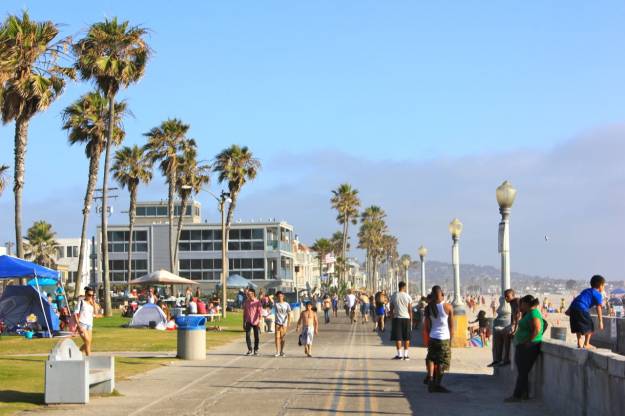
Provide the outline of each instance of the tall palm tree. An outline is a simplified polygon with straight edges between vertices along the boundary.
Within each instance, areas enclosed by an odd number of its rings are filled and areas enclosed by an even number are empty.
[[[346,261],[348,252],[347,245],[349,223],[357,224],[358,216],[358,210],[360,206],[360,200],[358,196],[358,190],[354,189],[350,184],[345,183],[340,185],[337,189],[332,191],[331,203],[332,207],[337,211],[337,220],[343,227],[343,242],[342,246],[341,257]],[[344,280],[344,273],[342,273],[342,277]]]
[[[0,196],[1,196],[6,186],[7,182],[7,178],[8,174],[9,166],[5,165],[0,165]]]
[[[320,238],[315,241],[311,248],[315,252],[317,256],[316,256],[319,262],[320,278],[320,282],[323,275],[323,262],[325,258],[332,250],[332,246],[329,240],[324,238]]]
[[[209,184],[210,180],[210,166],[206,164],[198,164],[195,145],[194,141],[189,141],[192,146],[188,145],[183,152],[180,162],[177,178],[176,188],[181,201],[175,242],[174,247],[174,273],[178,273],[178,250],[182,229],[183,219],[189,199],[195,194],[199,193],[205,185]]]
[[[399,257],[397,249],[398,243],[398,239],[394,236],[387,234],[382,237],[382,248],[383,254],[385,258],[384,260],[386,264],[387,268],[387,276],[389,281],[387,283],[391,285],[392,271],[395,269],[399,259],[397,258]],[[391,290],[396,289],[390,286],[389,286]]]
[[[174,231],[174,206],[178,173],[181,155],[187,147],[195,147],[195,141],[186,137],[190,126],[177,119],[168,119],[159,126],[153,128],[148,132],[144,134],[148,140],[146,146],[148,157],[154,162],[160,162],[159,166],[162,174],[166,179],[168,186],[168,206],[169,228],[169,241],[170,269],[173,273],[175,269],[174,260],[174,247],[173,243]]]
[[[235,209],[236,209],[238,198],[242,188],[246,183],[254,179],[261,167],[261,163],[246,146],[233,145],[220,152],[217,156],[213,167],[213,171],[218,173],[218,182],[228,184],[230,202],[228,208],[224,229],[222,233],[222,294],[223,310],[225,313],[226,291],[226,280],[229,274],[228,251],[229,233]]]
[[[25,238],[27,240],[25,257],[30,260],[31,260],[46,267],[51,267],[55,265],[56,247],[58,244],[55,240],[56,233],[52,230],[52,225],[42,220],[36,222],[27,230],[27,234]]]
[[[111,317],[113,313],[111,306],[111,283],[109,275],[108,244],[108,187],[109,167],[115,119],[115,97],[121,88],[125,88],[138,81],[143,76],[150,53],[150,49],[145,40],[147,30],[139,26],[130,26],[128,21],[119,21],[115,18],[92,24],[85,37],[77,42],[74,46],[74,52],[77,58],[75,66],[83,80],[92,80],[109,101],[108,122],[104,161],[104,170],[102,184],[102,274],[104,282],[104,314]]]
[[[365,249],[367,254],[367,273],[369,277],[369,281],[368,286],[377,291],[377,282],[376,275],[378,262],[382,255],[383,247],[383,237],[387,231],[387,227],[384,220],[386,216],[385,212],[378,206],[370,206],[364,210],[361,216],[361,226],[358,234],[359,240],[359,248]]]
[[[3,72],[2,78],[4,82],[0,97],[2,120],[5,124],[15,120],[14,153],[15,231],[17,256],[22,258],[24,254],[22,235],[22,196],[25,179],[25,158],[27,146],[29,122],[34,115],[45,110],[62,94],[66,78],[75,76],[73,69],[59,66],[59,59],[67,45],[67,39],[56,40],[59,32],[57,25],[50,21],[38,22],[31,20],[26,11],[20,16],[8,16],[2,27],[2,39],[5,50],[9,47],[8,60],[3,66],[11,72]]]
[[[133,231],[134,227],[136,211],[137,190],[140,183],[148,184],[152,178],[152,161],[148,158],[144,148],[134,144],[132,147],[126,146],[118,150],[114,157],[114,162],[111,170],[113,177],[122,188],[127,188],[130,194],[129,211],[128,263],[128,292],[130,292],[130,282],[132,278]]]
[[[113,137],[115,114],[115,101],[118,91],[136,82],[143,76],[150,53],[150,49],[145,40],[147,29],[137,26],[130,26],[128,21],[121,22],[115,18],[92,24],[84,38],[80,40],[72,47],[77,58],[75,66],[83,80],[92,80],[107,98],[109,105],[109,112],[103,176],[102,199],[102,267],[105,297],[105,316],[112,316],[108,253],[108,181],[110,152],[113,144]]]
[[[100,92],[91,92],[84,95],[72,104],[65,108],[62,114],[63,124],[62,128],[68,131],[68,141],[70,145],[79,144],[85,144],[85,156],[89,159],[88,178],[84,199],[82,212],[83,216],[82,222],[81,237],[76,283],[73,297],[76,301],[81,292],[83,276],[81,272],[86,261],[88,220],[98,175],[100,158],[106,144],[106,138],[108,115],[108,100]],[[125,134],[122,125],[122,119],[127,110],[125,102],[115,103],[115,129],[113,139],[116,144],[121,143]]]

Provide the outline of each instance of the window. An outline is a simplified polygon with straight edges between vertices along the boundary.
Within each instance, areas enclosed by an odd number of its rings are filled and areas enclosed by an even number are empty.
[[[126,282],[128,279],[128,260],[109,260],[110,277],[111,281],[118,282]],[[147,274],[147,260],[143,259],[136,259],[132,261],[133,266],[132,275],[132,279],[134,279],[146,274]]]
[[[67,246],[66,249],[66,257],[69,258],[73,258],[78,257],[78,246]]]
[[[109,252],[128,252],[128,243],[129,231],[108,231],[109,243]],[[147,244],[148,234],[146,230],[137,230],[133,232],[133,252],[148,252],[148,242]]]
[[[183,259],[179,260],[179,275],[196,280],[219,280],[222,272],[222,263],[221,259],[215,258],[213,259]],[[230,274],[238,274],[250,279],[263,280],[265,277],[265,258],[231,258],[229,261],[229,270]]]
[[[137,216],[145,216],[146,214],[146,207],[137,207],[135,212]]]
[[[263,239],[264,235],[263,234],[263,229],[257,228],[256,229],[252,229],[252,239],[256,240],[259,239]]]

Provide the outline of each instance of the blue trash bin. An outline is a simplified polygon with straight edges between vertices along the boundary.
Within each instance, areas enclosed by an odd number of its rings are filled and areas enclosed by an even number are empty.
[[[206,318],[201,316],[186,315],[188,316],[179,316],[175,318],[177,329],[177,355],[180,359],[189,360],[205,360],[206,356],[206,332],[205,328]]]

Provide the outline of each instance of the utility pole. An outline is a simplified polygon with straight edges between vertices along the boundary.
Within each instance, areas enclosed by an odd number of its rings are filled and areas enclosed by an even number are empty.
[[[117,198],[119,195],[109,195],[108,192],[118,190],[116,187],[110,187],[106,186],[102,188],[99,188],[94,191],[98,193],[98,196],[94,197],[94,200],[102,200],[102,205],[99,209],[101,216],[101,240],[102,260],[102,278],[104,285],[104,316],[112,316],[112,309],[110,293],[109,265],[108,262],[108,218],[113,212],[112,205],[109,205],[108,198]],[[107,177],[105,176],[105,184],[107,183]]]

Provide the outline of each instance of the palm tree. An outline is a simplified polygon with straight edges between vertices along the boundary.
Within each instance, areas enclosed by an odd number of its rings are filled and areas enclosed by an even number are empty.
[[[398,243],[398,239],[394,236],[387,234],[382,237],[382,251],[385,258],[385,262],[387,266],[387,276],[389,280],[387,283],[390,285],[392,284],[391,280],[392,276],[392,270],[396,268],[396,265],[399,257],[397,249]],[[389,288],[394,289],[392,286]]]
[[[6,186],[7,182],[7,178],[8,174],[9,166],[5,165],[0,165],[0,196],[1,196]]]
[[[146,146],[148,157],[154,162],[160,161],[159,167],[168,185],[168,205],[169,227],[169,239],[170,271],[175,272],[173,239],[174,233],[174,206],[178,173],[181,155],[187,147],[195,147],[195,141],[186,137],[190,126],[177,119],[168,119],[159,126],[153,128],[144,135],[148,138],[148,142]]]
[[[383,237],[387,231],[387,227],[384,219],[386,216],[385,212],[378,206],[370,206],[364,210],[361,216],[361,226],[358,234],[359,240],[359,248],[366,249],[367,261],[367,273],[369,277],[369,281],[368,286],[377,291],[377,283],[376,274],[378,261],[382,255],[383,244]]]
[[[87,186],[84,199],[82,213],[83,214],[80,247],[74,298],[76,301],[82,287],[82,272],[86,254],[88,220],[98,175],[100,159],[106,143],[106,138],[108,114],[108,100],[100,92],[91,92],[86,94],[65,109],[62,114],[63,122],[62,128],[68,131],[68,141],[70,145],[79,144],[85,144],[85,153],[89,161]],[[125,135],[122,125],[122,119],[127,110],[125,102],[117,102],[115,106],[115,130],[113,139],[116,144],[121,143]]]
[[[145,148],[134,145],[131,147],[125,146],[117,151],[114,157],[114,162],[111,169],[113,177],[122,188],[127,188],[130,194],[129,211],[128,263],[128,292],[130,292],[130,283],[132,276],[133,229],[135,221],[137,192],[140,183],[148,184],[152,178],[152,161],[146,156]]]
[[[197,163],[195,143],[191,140],[187,145],[183,152],[180,162],[177,178],[176,188],[181,201],[175,242],[174,247],[174,274],[178,272],[178,255],[179,241],[181,236],[183,219],[189,199],[195,194],[199,193],[203,186],[207,185],[210,181],[210,165]]]
[[[215,163],[213,167],[213,171],[218,173],[218,181],[221,183],[227,183],[229,191],[229,196],[230,200],[224,230],[222,234],[222,292],[223,310],[225,313],[226,291],[226,280],[228,276],[228,252],[229,232],[239,195],[243,186],[248,182],[254,179],[261,167],[261,162],[253,156],[252,152],[246,146],[232,145],[219,153],[216,157]]]
[[[357,224],[358,214],[358,209],[360,206],[360,201],[358,197],[358,190],[354,189],[350,184],[345,183],[340,185],[337,189],[332,191],[331,205],[337,212],[337,221],[343,225],[343,242],[342,247],[341,256],[346,262],[348,250],[347,245],[349,223]],[[344,273],[342,273],[342,277],[344,280]]]
[[[115,114],[115,101],[118,91],[136,82],[143,76],[150,53],[150,49],[144,38],[147,33],[147,29],[137,26],[130,26],[128,21],[119,22],[116,18],[92,24],[84,38],[80,40],[72,47],[77,58],[75,66],[83,80],[92,80],[107,98],[109,104],[107,136],[103,174],[102,201],[102,271],[104,283],[105,303],[105,316],[112,316],[108,253],[108,179],[110,152],[114,141],[113,137]]]
[[[320,282],[323,274],[323,262],[325,258],[332,250],[332,246],[329,240],[324,238],[320,238],[315,241],[311,248],[317,255],[317,258],[319,262],[320,278]]]
[[[27,236],[24,238],[27,240],[25,257],[28,259],[33,261],[46,267],[53,267],[55,263],[54,259],[56,255],[56,247],[58,244],[55,240],[56,233],[52,230],[52,225],[42,220],[35,222],[27,231]]]
[[[20,16],[8,16],[1,29],[5,60],[2,66],[5,70],[0,78],[4,83],[0,97],[2,120],[5,124],[15,120],[14,157],[15,231],[17,256],[23,259],[24,253],[22,234],[22,196],[25,179],[25,158],[27,146],[29,122],[34,115],[47,109],[61,94],[65,85],[65,78],[74,76],[74,70],[57,65],[67,43],[67,39],[55,41],[59,32],[57,25],[50,21],[40,22],[32,21],[26,11]]]

